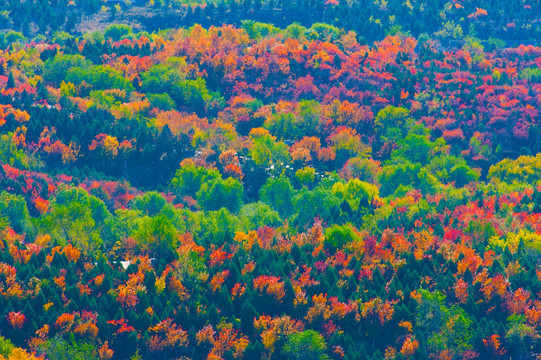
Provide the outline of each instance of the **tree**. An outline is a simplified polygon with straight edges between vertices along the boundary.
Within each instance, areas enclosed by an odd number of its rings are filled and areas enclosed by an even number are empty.
[[[408,110],[402,107],[388,106],[378,112],[375,121],[376,131],[387,140],[392,142],[396,142],[402,138],[408,131],[412,121],[410,118],[410,114]]]
[[[224,180],[219,178],[204,183],[196,195],[197,200],[205,210],[213,211],[225,208],[234,213],[238,212],[242,204],[243,194],[244,192],[242,184],[236,179],[231,177]]]
[[[91,64],[91,62],[80,55],[58,55],[45,61],[43,71],[43,77],[46,82],[58,84],[65,80],[67,73],[73,68],[79,68],[84,69],[88,68]]]
[[[305,188],[301,189],[295,198],[295,211],[294,224],[303,227],[307,227],[311,225],[316,217],[321,218],[324,222],[336,220],[333,217],[338,215],[336,210],[339,210],[340,200],[331,191],[318,186],[314,190],[310,191]]]
[[[321,334],[313,330],[305,330],[305,331],[289,334],[287,340],[282,349],[282,353],[287,359],[304,360],[325,360],[329,357],[326,355],[327,345],[325,340]]]
[[[110,38],[114,41],[118,41],[124,36],[131,34],[133,30],[130,26],[123,24],[113,24],[106,27],[104,33],[104,37],[106,38]]]
[[[6,357],[7,358],[12,352],[15,347],[11,342],[10,340],[0,336],[0,356]]]
[[[195,197],[196,194],[200,189],[203,183],[210,182],[221,177],[217,169],[210,169],[200,166],[196,166],[194,162],[190,160],[186,160],[181,163],[181,167],[176,172],[174,177],[171,181],[171,187],[173,191],[177,196],[177,198],[181,198],[185,196]]]
[[[9,72],[8,80],[6,86],[7,89],[14,88],[16,86],[14,78],[12,71]]]
[[[239,217],[241,221],[246,222],[246,227],[250,229],[258,229],[264,226],[278,226],[282,223],[279,214],[274,210],[267,204],[262,202],[256,202],[254,203],[246,204],[242,206],[239,213]]]
[[[432,292],[420,289],[420,293],[418,311],[417,309],[415,332],[416,336],[419,340],[419,344],[425,356],[438,356],[446,352],[453,358],[461,358],[465,351],[472,349],[471,341],[472,337],[472,321],[463,309],[456,305],[449,308],[445,304],[445,295],[438,291]]]
[[[30,237],[32,237],[34,228],[30,220],[30,215],[27,207],[26,202],[22,196],[13,195],[3,191],[0,195],[0,212],[1,216],[6,217],[10,225],[14,231],[20,234],[25,233]]]
[[[430,140],[428,130],[422,126],[416,124],[410,131],[407,136],[399,141],[398,142],[399,149],[393,152],[393,157],[400,156],[408,160],[413,163],[420,163],[424,165],[428,162],[432,154],[435,145]]]
[[[53,338],[48,340],[40,346],[38,352],[46,355],[48,359],[55,360],[69,359],[80,360],[96,359],[97,351],[96,347],[92,344],[87,342],[77,341],[73,338],[66,340],[62,337],[58,335]]]
[[[159,258],[167,259],[171,260],[174,256],[174,252],[178,243],[177,232],[170,219],[162,214],[152,217],[144,216],[137,225],[137,229],[134,233],[133,236],[140,248],[145,252],[154,257]]]
[[[84,190],[80,188],[71,188],[63,187],[57,193],[55,197],[50,204],[50,211],[40,221],[40,230],[49,233],[55,240],[64,245],[70,242],[81,251],[85,254],[91,256],[101,249],[102,243],[101,233],[105,230],[106,221],[111,215],[103,201],[89,194]]]
[[[255,164],[266,168],[276,174],[290,159],[290,156],[287,145],[282,142],[275,142],[276,139],[267,132],[253,137],[254,131],[252,129],[251,135],[252,143],[252,147],[250,151],[250,154]]]
[[[525,321],[524,316],[514,314],[507,319],[508,325],[508,330],[505,337],[510,346],[507,347],[509,356],[515,356],[519,359],[524,358],[528,358],[528,356],[535,352],[537,345],[540,341],[541,336],[535,328],[531,326]]]
[[[383,196],[387,196],[394,193],[400,186],[415,186],[418,182],[418,175],[421,169],[420,164],[414,164],[404,159],[398,163],[389,165],[383,167],[379,175],[379,181],[381,185],[380,191]]]
[[[341,249],[347,244],[352,241],[359,238],[359,237],[355,232],[351,224],[341,225],[337,225],[335,224],[325,230],[325,247],[333,251]]]
[[[262,201],[269,205],[280,214],[283,218],[287,218],[292,212],[294,210],[293,205],[294,190],[288,178],[283,175],[277,178],[269,178],[260,190],[260,197]]]
[[[133,199],[130,204],[134,209],[141,211],[143,215],[152,217],[158,214],[163,208],[167,202],[165,198],[160,194],[156,192],[151,191],[144,194]]]

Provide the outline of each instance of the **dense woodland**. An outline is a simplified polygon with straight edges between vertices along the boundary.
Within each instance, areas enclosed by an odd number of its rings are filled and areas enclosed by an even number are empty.
[[[306,9],[318,22],[277,26],[248,19],[231,25],[185,27],[150,33],[119,24],[79,36],[68,34],[83,11],[109,11],[96,1],[9,1],[2,5],[8,12],[0,57],[0,359],[430,359],[535,359],[541,352],[541,48],[530,45],[507,47],[505,41],[539,37],[539,2],[452,2],[429,7],[420,2],[228,2],[196,7],[158,1],[145,5],[207,14],[254,14],[267,8],[294,16],[296,7]],[[27,29],[30,18],[39,19],[54,12],[59,20]],[[461,40],[457,48],[446,49],[444,39]],[[443,34],[440,27],[457,32],[460,17],[463,34]],[[119,3],[116,11],[127,11],[131,4]]]
[[[454,41],[462,41],[465,36],[474,36],[486,41],[502,39],[507,42],[516,43],[527,41],[537,42],[541,40],[541,3],[536,0],[506,1],[502,0],[453,0],[449,1],[437,0],[299,0],[293,1],[279,0],[61,0],[4,0],[0,5],[0,28],[21,32],[27,37],[61,34],[65,32],[86,32],[111,22],[120,22],[137,26],[140,30],[155,31],[160,29],[199,24],[206,26],[226,24],[240,25],[242,20],[265,21],[284,28],[295,21],[308,28],[314,23],[321,22],[357,32],[361,43],[377,41],[388,35],[403,31],[416,37],[425,34],[442,41],[444,46],[454,45]],[[87,25],[86,21],[93,18],[93,22]]]

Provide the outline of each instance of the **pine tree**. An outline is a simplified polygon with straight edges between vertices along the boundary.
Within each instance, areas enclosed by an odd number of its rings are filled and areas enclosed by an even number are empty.
[[[16,86],[13,74],[11,70],[10,70],[6,87],[7,89],[14,88]]]

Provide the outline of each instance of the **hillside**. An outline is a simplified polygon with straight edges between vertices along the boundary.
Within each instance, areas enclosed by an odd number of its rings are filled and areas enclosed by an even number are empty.
[[[181,3],[105,3],[89,1],[6,2],[3,9],[9,12],[0,52],[0,359],[510,359],[535,359],[541,352],[541,115],[541,47],[537,47],[539,2],[503,3],[498,11],[492,2],[383,2],[229,2],[190,8]],[[42,27],[39,19],[48,11],[56,12],[58,20]],[[255,21],[266,12],[278,16],[274,24]],[[22,15],[28,6],[33,8],[28,32]],[[368,22],[359,20],[358,11],[375,16]]]

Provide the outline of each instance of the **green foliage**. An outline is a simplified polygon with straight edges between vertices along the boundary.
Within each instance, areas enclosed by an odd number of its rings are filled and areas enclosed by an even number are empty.
[[[313,330],[307,330],[300,332],[288,335],[287,340],[282,350],[282,354],[289,359],[300,360],[325,360],[329,357],[326,355],[327,345],[325,340],[321,334]]]
[[[416,337],[419,339],[420,347],[427,353],[440,353],[447,349],[453,358],[459,358],[463,355],[465,351],[472,348],[471,340],[473,335],[472,330],[472,321],[465,311],[457,305],[450,307],[445,305],[446,296],[438,291],[431,292],[427,290],[421,289],[420,292],[422,296],[417,310],[415,332]]]
[[[197,166],[192,162],[184,162],[176,172],[174,177],[171,181],[171,188],[175,194],[179,198],[186,196],[194,197],[204,183],[220,178],[220,173],[215,169],[208,169],[204,167]]]
[[[379,192],[378,187],[372,184],[362,181],[358,179],[351,179],[345,184],[341,182],[336,182],[332,187],[332,193],[342,200],[347,200],[349,203],[352,209],[357,209],[360,204],[366,205],[370,203],[374,197],[378,196]]]
[[[111,215],[102,200],[90,195],[84,190],[80,188],[71,188],[63,187],[57,193],[50,205],[50,210],[47,215],[40,219],[38,223],[40,232],[48,232],[58,243],[64,245],[70,242],[85,254],[93,256],[100,251],[102,244],[102,233],[105,229],[106,221]]]
[[[298,115],[290,112],[282,112],[274,113],[265,120],[264,126],[271,134],[279,139],[299,139],[306,136],[312,136],[316,134],[316,129],[319,124],[320,110],[320,105],[318,102],[311,100],[303,100],[298,103]]]
[[[171,91],[172,96],[178,104],[188,106],[194,109],[195,111],[200,113],[204,111],[210,102],[212,97],[206,85],[206,81],[200,77],[196,79],[183,81],[177,84]]]
[[[167,202],[165,198],[160,194],[156,192],[149,192],[137,197],[132,200],[131,205],[134,209],[141,211],[142,214],[151,217],[157,215],[164,207]]]
[[[284,35],[287,37],[294,39],[300,40],[302,41],[303,40],[307,30],[305,27],[297,23],[293,23],[289,25],[288,25],[284,31]]]
[[[14,195],[3,191],[0,195],[0,212],[1,216],[6,218],[9,224],[17,233],[22,234],[24,233],[31,238],[33,234],[34,228],[32,224],[31,219],[26,202],[22,196]]]
[[[83,39],[87,41],[91,44],[101,44],[105,41],[103,33],[99,31],[94,31],[92,32],[88,32],[84,34],[83,35]]]
[[[125,78],[121,72],[110,67],[98,65],[93,65],[87,68],[81,67],[71,67],[67,72],[65,76],[65,82],[71,82],[76,85],[79,85],[84,82],[91,85],[94,90],[118,89],[130,92],[134,90],[133,86],[130,81]]]
[[[530,67],[523,69],[520,74],[520,78],[524,79],[530,82],[538,83],[541,82],[541,69],[537,68]]]
[[[487,51],[493,51],[497,49],[501,49],[505,48],[506,44],[504,40],[498,38],[490,37],[489,36]]]
[[[66,45],[67,42],[74,39],[72,35],[71,35],[67,32],[61,31],[57,31],[53,33],[53,35],[52,42],[61,45]]]
[[[86,360],[99,359],[97,349],[92,343],[80,341],[75,341],[74,339],[66,340],[60,336],[57,336],[48,340],[43,344],[40,347],[39,351],[43,354],[45,354],[48,359],[53,360],[62,360],[66,359],[81,360]]]
[[[430,162],[427,167],[431,174],[438,178],[443,183],[449,183],[454,182],[456,187],[461,187],[470,182],[478,180],[479,176],[477,172],[467,165],[466,161],[463,158],[450,155],[439,155],[431,158]]]
[[[287,145],[282,142],[277,142],[269,135],[263,135],[252,139],[253,143],[250,154],[256,165],[265,167],[274,172],[278,172],[278,169],[281,169],[290,158],[290,156]]]
[[[161,94],[147,94],[147,97],[152,107],[153,107],[166,111],[172,110],[176,105],[175,101],[173,100],[169,94],[165,93]]]
[[[311,225],[317,216],[325,221],[332,221],[334,216],[338,215],[336,212],[340,203],[340,199],[329,191],[319,186],[311,191],[303,187],[295,197],[294,201],[295,205],[296,214],[293,218],[293,221],[296,226],[305,227]]]
[[[377,132],[381,134],[385,138],[390,141],[397,142],[406,134],[411,126],[412,120],[411,120],[409,111],[405,108],[401,107],[387,106],[378,112],[374,121]]]
[[[399,141],[398,142],[399,149],[393,152],[393,157],[398,156],[406,159],[413,163],[420,163],[423,165],[427,163],[433,154],[434,144],[429,138],[429,130],[420,125],[415,125],[409,132],[407,136]]]
[[[9,356],[15,347],[10,340],[5,338],[2,336],[0,336],[0,356],[2,356],[6,358]]]
[[[221,245],[226,237],[232,238],[237,231],[247,231],[248,229],[244,228],[242,221],[237,217],[225,208],[221,208],[219,211],[210,211],[206,212],[202,211],[195,213],[187,213],[187,227],[190,229],[198,243],[202,245],[217,244]]]
[[[265,121],[264,126],[270,133],[278,138],[283,139],[293,139],[297,137],[295,135],[298,129],[296,125],[297,121],[296,116],[292,113],[277,113],[279,114],[274,114]]]
[[[322,40],[336,40],[340,34],[340,30],[336,27],[325,23],[314,23],[307,31],[311,38],[316,38]]]
[[[123,24],[114,24],[107,26],[104,31],[104,34],[105,38],[110,38],[114,41],[116,41],[120,40],[125,36],[131,34],[133,31],[131,27],[127,25]]]
[[[8,31],[7,33],[3,34],[2,35],[6,44],[6,45],[10,45],[14,43],[23,43],[27,40],[23,33],[14,31]]]
[[[168,59],[168,61],[162,64],[157,64],[151,67],[141,75],[142,79],[142,88],[145,93],[171,93],[174,86],[185,80],[186,76],[185,71],[187,66],[185,58],[172,58],[174,57]]]
[[[68,55],[64,54],[62,55],[58,55],[45,61],[43,71],[43,78],[48,82],[59,84],[65,80],[68,73],[72,68],[88,69],[91,65],[91,62],[82,56],[77,54],[78,55]]]
[[[325,247],[331,251],[335,251],[342,248],[346,245],[352,241],[359,239],[359,236],[355,232],[354,228],[350,223],[345,225],[333,225],[329,227],[325,230]]]
[[[295,172],[295,176],[299,182],[302,186],[308,186],[314,183],[316,172],[316,170],[312,167],[305,167],[301,169],[300,169]]]
[[[414,164],[406,160],[399,162],[401,163],[384,166],[379,174],[380,192],[384,197],[392,194],[400,187],[398,186],[416,185],[418,181],[418,175],[420,172],[421,168],[420,164]]]
[[[518,183],[538,184],[541,178],[541,154],[537,154],[536,156],[520,156],[515,160],[505,159],[490,167],[487,178],[496,183],[501,181],[509,183],[520,182]]]
[[[507,325],[508,329],[505,335],[505,339],[508,341],[509,345],[508,351],[510,356],[516,356],[516,358],[526,358],[535,352],[536,346],[540,341],[540,335],[536,329],[527,323],[525,318],[522,316],[514,314],[507,319]]]
[[[211,93],[207,87],[206,80],[200,77],[193,79],[189,79],[188,68],[185,57],[171,57],[164,63],[155,65],[142,74],[142,89],[146,92],[160,94],[167,93],[171,97],[151,97],[151,101],[158,101],[163,105],[174,106],[171,100],[177,105],[189,107],[199,114],[203,114],[210,109],[212,101],[223,102],[219,94]]]
[[[266,23],[256,22],[252,20],[241,20],[242,27],[246,32],[251,39],[257,39],[263,37],[280,33],[280,29],[271,24]]]
[[[174,256],[174,251],[178,245],[177,232],[170,219],[160,213],[159,215],[152,217],[145,216],[138,222],[137,227],[133,235],[139,247],[145,252],[156,258],[162,258],[171,260]]]
[[[26,169],[29,167],[31,160],[24,152],[23,150],[17,148],[16,144],[13,140],[13,133],[7,133],[0,135],[0,162],[16,167],[20,169]]]
[[[244,190],[242,184],[236,179],[230,177],[224,180],[219,177],[208,182],[203,183],[196,195],[197,200],[203,209],[213,211],[218,210],[225,207],[230,211],[234,213],[238,212],[242,204]]]
[[[478,181],[480,174],[469,166],[465,164],[460,164],[454,166],[451,170],[450,174],[450,178],[451,182],[454,182],[456,187],[462,187],[469,183],[473,181]]]
[[[264,226],[268,226],[275,227],[280,225],[281,223],[280,215],[267,204],[263,202],[256,202],[254,203],[246,204],[242,206],[239,213],[239,217],[242,221],[246,223],[246,227],[250,229],[258,229]]]
[[[284,176],[281,176],[277,178],[268,178],[266,182],[262,187],[260,191],[260,195],[261,199],[264,203],[268,204],[283,217],[286,218],[293,212],[293,199],[295,192],[288,178]]]

